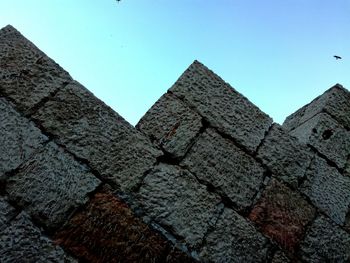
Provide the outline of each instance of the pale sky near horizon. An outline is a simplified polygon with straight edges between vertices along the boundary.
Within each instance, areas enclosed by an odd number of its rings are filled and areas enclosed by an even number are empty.
[[[350,0],[264,0],[220,0],[214,1],[192,0],[122,0],[118,3],[114,0],[0,0],[0,27],[11,24],[43,51],[70,73],[73,78],[81,83],[133,125],[139,120],[160,96],[167,91],[189,65],[196,59],[211,69],[276,121],[280,124],[290,114],[316,97],[338,82],[350,90]],[[342,60],[335,60],[334,55],[342,56]]]

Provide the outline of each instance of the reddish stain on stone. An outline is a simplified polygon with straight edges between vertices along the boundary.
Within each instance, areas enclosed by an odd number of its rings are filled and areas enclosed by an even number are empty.
[[[184,262],[192,262],[192,259],[183,253],[172,247],[170,243],[157,233],[150,228],[138,218],[136,218],[128,206],[107,190],[95,195],[90,201],[86,208],[74,215],[72,219],[55,235],[56,243],[68,249],[72,254],[81,259],[90,262],[170,262],[175,257]]]
[[[298,193],[294,192],[286,186],[273,179],[270,185],[265,190],[262,197],[253,208],[248,218],[253,221],[255,224],[261,228],[262,232],[277,242],[288,251],[293,252],[300,241],[306,226],[312,219],[314,217],[315,209],[304,200]]]

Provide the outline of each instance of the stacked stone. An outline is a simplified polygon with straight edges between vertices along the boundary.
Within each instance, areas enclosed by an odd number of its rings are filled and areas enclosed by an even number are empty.
[[[151,140],[163,150],[164,154],[157,166],[147,174],[138,192],[140,203],[154,221],[169,229],[191,249],[202,262],[284,262],[292,261],[319,262],[348,262],[350,258],[350,236],[346,220],[349,208],[350,177],[345,176],[350,148],[346,124],[336,124],[336,119],[342,119],[342,123],[349,123],[349,92],[337,86],[318,99],[327,107],[312,103],[301,110],[302,114],[297,113],[287,119],[284,127],[273,123],[270,118],[201,63],[195,61],[169,90],[155,104],[136,125],[138,129],[148,135]],[[322,125],[330,123],[332,142],[326,143],[308,135],[315,128],[324,138],[328,133]],[[322,123],[320,119],[328,109],[328,117]],[[306,136],[310,147],[305,145]],[[315,120],[308,120],[315,115]]]
[[[289,117],[282,127],[202,64],[196,60],[145,115],[135,128],[93,95],[11,26],[0,29],[0,262],[267,262],[350,262],[350,160],[349,156],[350,96],[348,91],[337,85]]]
[[[192,262],[191,258],[177,248],[161,234],[138,217],[125,198],[126,194],[141,183],[144,175],[153,166],[161,152],[152,145],[149,140],[78,83],[72,80],[68,73],[26,39],[10,25],[0,30],[0,193],[0,262],[77,262],[81,260],[91,262]]]

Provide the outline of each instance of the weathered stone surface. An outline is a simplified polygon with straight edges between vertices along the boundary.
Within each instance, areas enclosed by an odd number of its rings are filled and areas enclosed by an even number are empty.
[[[166,151],[171,154],[173,158],[178,158],[183,157],[202,126],[201,121],[201,117],[173,95],[167,93],[162,96],[142,118],[139,122],[136,127],[146,134]]]
[[[147,138],[128,123],[110,108],[98,99],[91,93],[78,83],[68,85],[64,90],[61,90],[34,115],[34,118],[40,121],[43,127],[49,132],[57,137],[57,141],[65,146],[78,157],[88,160],[89,164],[100,173],[103,178],[117,184],[123,190],[128,191],[140,182],[143,174],[147,170],[156,162],[156,157],[162,153],[155,149]]]
[[[287,257],[283,251],[279,250],[274,254],[272,261],[272,263],[291,263],[292,261]]]
[[[4,175],[4,173],[16,168],[32,154],[38,148],[42,147],[42,143],[47,140],[46,136],[42,135],[39,129],[37,128],[25,118],[21,117],[19,113],[15,111],[11,104],[3,98],[0,98],[0,177]]]
[[[212,126],[217,127],[220,131],[233,137],[239,143],[244,146],[249,150],[253,152],[260,143],[273,120],[260,110],[246,98],[235,90],[218,76],[196,60],[182,75],[169,91],[196,109]]]
[[[68,73],[57,64],[53,60],[49,58],[34,45],[10,25],[0,30],[0,92],[9,97],[16,102],[17,106],[22,110],[27,110],[31,108],[43,99],[63,86],[72,80]]]
[[[300,126],[290,132],[290,134],[296,137],[303,143],[308,144],[315,148],[319,152],[325,156],[330,160],[336,164],[339,168],[343,168],[347,161],[348,157],[350,153],[350,131],[346,130],[342,127],[333,119],[329,115],[324,113],[320,113],[315,116]]]
[[[283,126],[288,130],[294,129],[299,126],[303,123],[310,119],[318,113],[325,112],[329,114],[345,127],[350,128],[350,93],[343,87],[339,84],[337,84],[331,88],[308,104],[303,107],[285,119]]]
[[[261,198],[253,208],[249,216],[249,219],[259,226],[262,231],[265,235],[270,237],[278,243],[282,247],[291,252],[294,252],[294,250],[300,241],[303,235],[305,226],[314,218],[315,209],[309,204],[296,192],[294,192],[290,189],[277,181],[278,180],[273,179],[264,192]]]
[[[316,156],[310,167],[306,174],[306,180],[301,186],[300,190],[309,197],[313,204],[324,212],[338,224],[344,224],[346,214],[350,204],[350,178],[342,175],[333,167],[329,166],[326,161]]]
[[[161,164],[156,167],[147,175],[139,192],[139,199],[141,206],[145,209],[146,214],[162,225],[172,229],[177,235],[183,237],[188,244],[194,246],[199,245],[211,222],[216,215],[217,205],[220,201],[218,197],[206,191],[206,187],[198,183],[192,174],[175,166]]]
[[[25,213],[20,213],[11,224],[0,233],[0,254],[1,262],[5,263],[22,262],[36,262],[40,263],[49,262],[59,262],[72,263],[77,261],[66,255],[64,251],[50,240],[44,236],[42,234],[38,228],[33,225],[29,218]]]
[[[212,129],[207,129],[199,138],[190,150],[185,158],[180,164],[186,167],[202,181],[207,184],[214,186],[219,193],[229,198],[236,205],[238,209],[245,209],[251,205],[254,197],[263,182],[264,176],[263,177],[264,169],[253,158],[241,150],[228,139],[223,138]]]
[[[56,243],[60,244],[79,258],[88,262],[160,262],[171,262],[172,257],[184,260],[184,262],[192,262],[185,255],[176,249],[172,249],[170,244],[158,234],[150,229],[147,225],[137,218],[126,204],[117,198],[107,190],[103,190],[102,192],[95,194],[85,209],[75,214],[73,217],[56,236]]]
[[[245,219],[239,215],[233,210],[229,209],[225,209],[218,221],[213,232],[209,233],[205,238],[204,245],[200,253],[201,258],[213,262],[266,262],[266,258],[269,247],[269,241],[260,233]]]
[[[20,168],[18,173],[8,178],[7,189],[10,198],[26,209],[30,214],[49,228],[54,228],[60,226],[72,210],[88,201],[87,194],[92,191],[98,186],[100,182],[95,176],[90,173],[88,168],[79,164],[69,155],[53,143],[49,143],[46,147],[36,154],[24,164]]]
[[[6,226],[7,224],[11,219],[11,218],[15,216],[16,212],[14,208],[10,205],[4,197],[0,197],[0,235],[2,231]]]
[[[319,216],[312,225],[308,231],[306,236],[304,240],[301,244],[301,258],[307,262],[350,262],[350,234],[346,232],[337,226],[330,220],[322,216]]]
[[[299,143],[297,139],[291,136],[278,124],[274,124],[265,138],[263,143],[259,148],[257,156],[274,174],[274,175],[293,186],[298,187],[298,180],[304,176],[305,172],[311,161],[311,155],[307,147]]]

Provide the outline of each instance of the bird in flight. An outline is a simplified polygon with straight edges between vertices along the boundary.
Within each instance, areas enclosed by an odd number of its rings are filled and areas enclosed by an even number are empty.
[[[337,59],[335,60],[342,59],[342,57],[335,55],[334,54],[334,58]]]

